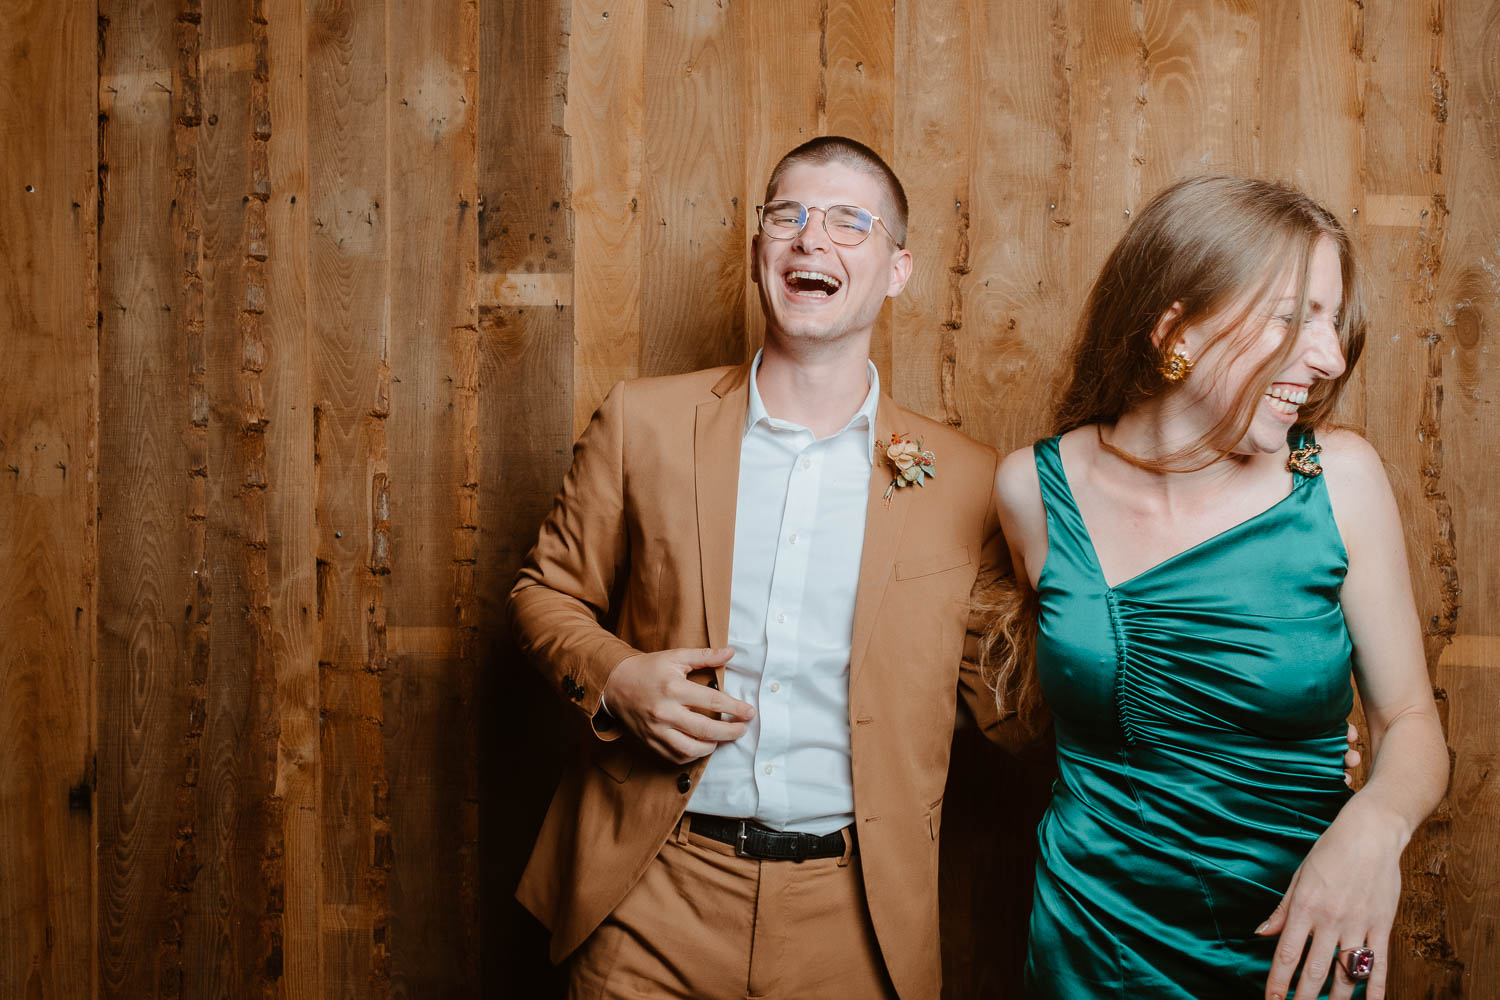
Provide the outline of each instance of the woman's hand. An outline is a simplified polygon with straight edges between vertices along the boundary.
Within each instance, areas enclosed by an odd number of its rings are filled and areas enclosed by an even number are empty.
[[[1294,874],[1289,888],[1268,920],[1255,931],[1261,936],[1280,934],[1265,992],[1266,1000],[1286,1000],[1293,975],[1306,950],[1306,960],[1297,983],[1295,1000],[1315,999],[1331,971],[1334,978],[1329,1000],[1348,1000],[1356,984],[1340,967],[1348,950],[1367,946],[1374,951],[1374,966],[1368,981],[1367,1000],[1383,999],[1389,958],[1388,941],[1400,894],[1400,857],[1410,836],[1399,816],[1363,802],[1358,796],[1350,801],[1315,844]]]

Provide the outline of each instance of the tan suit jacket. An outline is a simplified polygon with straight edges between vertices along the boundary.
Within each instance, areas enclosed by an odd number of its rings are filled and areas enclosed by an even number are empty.
[[[546,676],[597,726],[586,753],[563,777],[518,890],[518,899],[551,929],[554,962],[571,953],[627,894],[679,822],[707,758],[680,767],[658,757],[632,736],[604,729],[599,696],[614,666],[639,651],[727,645],[739,457],[748,404],[748,364],[615,385],[575,448],[573,464],[510,597],[518,639]],[[873,465],[851,645],[849,706],[856,824],[869,912],[891,978],[903,998],[939,997],[941,977],[938,907],[938,842],[958,691],[963,693],[988,733],[1009,735],[965,650],[969,599],[977,575],[1001,571],[1006,556],[992,497],[998,455],[995,450],[899,406],[882,393],[877,408],[876,437],[911,436],[935,453],[936,476],[923,487],[905,487],[883,501],[892,471],[880,454]],[[694,677],[707,684],[716,674],[705,669]]]

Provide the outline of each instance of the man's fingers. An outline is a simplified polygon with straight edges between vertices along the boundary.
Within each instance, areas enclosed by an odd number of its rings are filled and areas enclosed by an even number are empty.
[[[746,731],[746,723],[723,721],[696,713],[689,712],[687,718],[677,725],[676,730],[697,741],[711,741],[712,745],[737,740]]]
[[[727,663],[734,656],[734,649],[727,647],[721,648],[685,648],[672,651],[676,654],[674,658],[678,665],[683,668],[685,674],[699,669],[719,667]]]
[[[685,692],[681,695],[682,703],[690,708],[700,709],[715,715],[729,716],[731,721],[746,722],[755,716],[755,708],[747,703],[729,696],[720,691],[694,683],[691,691]]]
[[[678,764],[687,764],[711,753],[718,744],[699,740],[679,730],[667,730],[659,739],[651,742],[651,746],[659,755]]]

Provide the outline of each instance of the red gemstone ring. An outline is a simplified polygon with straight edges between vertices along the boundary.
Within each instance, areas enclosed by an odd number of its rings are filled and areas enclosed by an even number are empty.
[[[1367,947],[1359,947],[1344,950],[1341,954],[1343,959],[1341,966],[1350,978],[1356,982],[1367,980],[1373,971],[1375,956],[1374,951]]]

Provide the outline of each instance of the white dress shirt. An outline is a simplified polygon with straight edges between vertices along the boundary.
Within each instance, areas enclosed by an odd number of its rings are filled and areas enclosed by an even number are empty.
[[[825,834],[854,822],[848,684],[851,636],[871,474],[879,383],[876,367],[869,363],[869,391],[862,405],[841,431],[818,440],[810,429],[768,415],[756,385],[760,354],[751,365],[748,408],[739,469],[728,640],[735,653],[725,669],[724,692],[756,707],[757,713],[740,739],[716,747],[687,807],[693,812],[753,820],[776,829]]]

